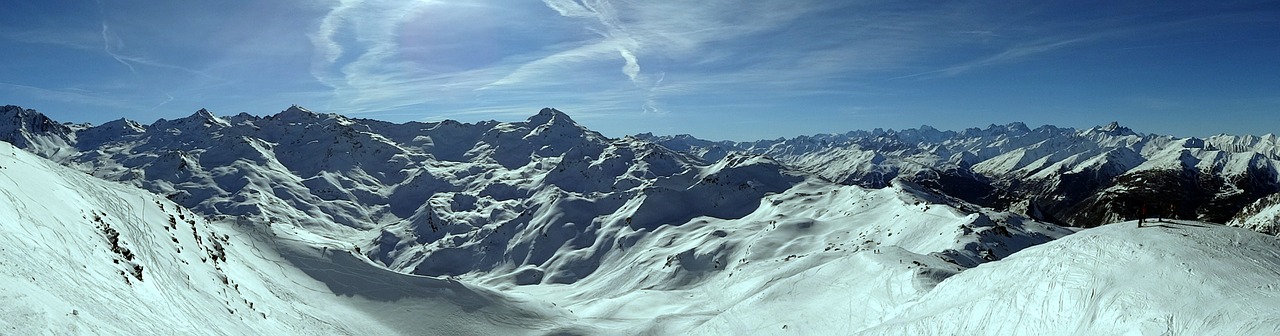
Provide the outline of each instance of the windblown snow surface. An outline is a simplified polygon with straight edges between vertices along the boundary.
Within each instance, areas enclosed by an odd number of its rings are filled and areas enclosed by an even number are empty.
[[[548,108],[524,123],[393,125],[292,109],[270,118],[238,116],[225,121],[204,111],[185,119],[144,126],[124,120],[80,130],[58,129],[57,124],[25,122],[12,139],[25,139],[25,150],[0,143],[0,334],[403,334],[410,335],[869,334],[1277,334],[1280,245],[1274,238],[1246,230],[1196,222],[1157,223],[1140,229],[1130,222],[1079,231],[973,205],[897,179],[878,189],[833,183],[762,156],[731,154],[707,163],[635,138],[606,139]],[[72,165],[67,169],[28,151]],[[33,129],[59,130],[54,138]]]

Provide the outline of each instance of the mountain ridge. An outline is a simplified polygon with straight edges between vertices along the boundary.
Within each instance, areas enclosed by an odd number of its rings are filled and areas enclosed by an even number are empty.
[[[573,283],[591,275],[618,246],[703,217],[734,219],[750,214],[765,198],[813,180],[807,174],[773,158],[749,153],[728,155],[717,160],[706,160],[632,137],[610,139],[579,125],[563,112],[546,107],[523,122],[486,122],[467,124],[452,121],[396,124],[313,112],[295,105],[275,115],[218,117],[203,109],[183,118],[143,125],[123,119],[66,134],[46,133],[70,144],[57,149],[35,148],[34,152],[64,152],[54,160],[99,177],[131,184],[156,193],[214,219],[294,225],[327,237],[344,237],[371,259],[397,271],[427,275],[460,275],[482,270],[519,283]],[[556,246],[573,246],[587,254],[570,257],[551,255]],[[979,260],[977,250],[960,249],[951,260]],[[943,202],[967,208],[957,199]],[[977,263],[956,261],[968,267]]]
[[[735,152],[769,156],[784,164],[836,182],[874,188],[886,187],[891,180],[900,177],[978,205],[1022,213],[1042,220],[1074,226],[1090,226],[1131,218],[1145,208],[1165,216],[1244,225],[1244,208],[1280,190],[1276,168],[1280,162],[1280,138],[1274,135],[1246,136],[1178,137],[1140,133],[1114,122],[1080,130],[1044,125],[1033,129],[1021,122],[944,132],[928,126],[901,130],[878,129],[744,142],[702,140],[689,135],[659,136],[647,132],[623,138],[656,144],[687,156],[680,164],[688,166],[721,161]],[[375,181],[359,193],[344,193],[343,199],[359,204],[377,203],[370,188],[404,179],[413,162],[425,160],[460,162],[489,158],[506,169],[516,169],[533,162],[526,156],[553,157],[573,150],[588,157],[602,152],[613,140],[576,123],[567,114],[552,108],[543,108],[522,123],[485,122],[466,124],[451,121],[395,124],[366,119],[353,119],[337,114],[318,114],[296,105],[273,115],[261,117],[244,114],[223,118],[203,109],[183,118],[144,125],[123,119],[96,126],[65,127],[35,111],[7,105],[4,111],[14,120],[4,136],[24,148],[67,164],[75,155],[92,170],[116,169],[104,176],[116,180],[126,178],[120,171],[125,165],[143,172],[128,178],[139,178],[164,167],[202,169],[202,163],[186,151],[205,151],[217,141],[241,150],[203,165],[227,166],[234,157],[254,158],[257,166],[273,166],[272,157],[281,165],[267,170],[297,170],[299,177],[292,182],[315,188],[346,183],[328,178],[313,178],[322,167],[336,168],[352,181]],[[85,163],[83,154],[124,139],[144,140],[149,146],[130,148],[179,152],[160,153],[149,163],[122,163],[118,149],[114,162]],[[319,145],[318,137],[284,139],[281,134],[262,134],[267,133],[314,133],[340,139],[323,150],[324,158],[266,153],[279,146]],[[162,183],[144,188],[164,194],[191,197],[233,192],[224,188],[177,188]],[[332,209],[325,213],[350,226],[360,222],[376,222],[381,215]],[[333,154],[364,150],[373,157],[348,160]],[[371,175],[361,164],[370,161],[394,163],[392,167],[374,167]],[[326,201],[339,201],[335,193],[317,197]],[[221,183],[238,191],[238,183]]]
[[[1243,207],[1280,190],[1275,168],[1280,161],[1280,149],[1275,135],[1253,136],[1218,135],[1204,138],[1143,134],[1114,122],[1081,130],[1045,125],[1032,130],[1021,123],[967,129],[963,132],[941,131],[928,127],[898,131],[881,129],[753,142],[713,142],[686,136],[654,136],[642,133],[639,137],[710,160],[734,151],[768,155],[809,172],[842,183],[877,188],[898,177],[906,178],[979,205],[1011,210],[1056,223],[1078,226],[1091,226],[1132,218],[1144,207],[1160,215],[1222,223],[1243,223]],[[1146,187],[1150,192],[1132,192]]]

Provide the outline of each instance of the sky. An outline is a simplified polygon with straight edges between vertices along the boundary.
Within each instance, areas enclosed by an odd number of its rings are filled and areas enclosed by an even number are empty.
[[[0,103],[36,109],[59,121],[99,123],[124,117],[144,123],[185,117],[204,107],[218,115],[272,115],[294,104],[319,112],[392,121],[522,121],[544,107],[556,107],[584,125],[612,137],[645,132],[742,141],[876,128],[901,129],[924,125],[953,130],[1019,122],[1083,128],[1117,121],[1140,132],[1189,136],[1280,133],[1280,1],[1000,1],[714,0],[372,1],[230,0],[224,1],[44,0],[0,2]]]

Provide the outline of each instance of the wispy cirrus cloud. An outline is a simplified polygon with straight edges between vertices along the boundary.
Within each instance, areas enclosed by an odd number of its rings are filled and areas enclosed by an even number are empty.
[[[103,51],[116,61],[129,69],[131,73],[136,75],[137,71],[131,62],[126,60],[128,57],[118,54],[113,50],[121,48],[123,42],[117,37],[110,32],[109,26],[106,21],[103,21],[101,26],[102,28],[101,32],[103,41]]]
[[[1047,52],[1077,44],[1099,39],[1099,34],[1094,36],[1072,37],[1060,40],[1042,41],[1012,46],[993,55],[986,56],[975,60],[969,60],[962,63],[948,66],[944,68],[894,77],[889,79],[902,79],[935,76],[952,76],[983,67],[1016,61],[1023,58]]]
[[[576,101],[582,93],[565,87],[631,90],[612,110],[661,111],[661,99],[671,78],[688,79],[692,76],[668,76],[668,72],[697,67],[699,63],[718,63],[714,50],[728,50],[716,44],[776,29],[808,13],[831,7],[823,2],[766,1],[749,3],[718,1],[692,4],[546,0],[543,8],[524,8],[520,13],[550,10],[558,16],[532,15],[518,16],[530,26],[554,26],[553,32],[574,38],[551,39],[556,43],[521,45],[519,39],[546,40],[544,30],[506,30],[516,35],[502,46],[507,52],[494,62],[445,73],[429,72],[430,66],[404,59],[405,29],[417,20],[429,20],[438,15],[467,15],[451,4],[423,2],[342,1],[332,8],[311,35],[315,50],[312,72],[319,81],[332,88],[339,101],[361,104],[338,103],[344,108],[370,112],[425,104],[433,98],[425,95],[455,96],[508,94],[540,97],[549,101]],[[734,46],[725,59],[737,58],[743,46]],[[713,77],[722,73],[706,73]]]
[[[8,83],[0,99],[48,98],[50,102],[122,110],[126,107],[97,98],[122,97],[133,113],[154,116],[206,107],[231,111],[272,112],[290,102],[328,111],[401,121],[451,116],[470,119],[508,118],[551,106],[594,120],[622,120],[594,127],[622,129],[668,124],[692,127],[711,114],[768,118],[798,110],[843,117],[858,106],[879,106],[884,111],[900,111],[913,127],[925,115],[955,108],[962,111],[1005,111],[991,104],[1032,104],[1045,99],[985,96],[972,88],[983,85],[1028,95],[1099,95],[1091,87],[1027,92],[1002,81],[1059,88],[1081,82],[1064,77],[1098,70],[1090,66],[1130,69],[1137,75],[1110,80],[1130,83],[1104,91],[1140,91],[1165,74],[1212,68],[1200,78],[1229,73],[1236,77],[1211,83],[1268,82],[1254,74],[1266,72],[1270,63],[1255,61],[1254,55],[1273,55],[1277,13],[1266,1],[1220,3],[1177,1],[1154,6],[1144,4],[1025,1],[906,2],[883,0],[708,0],[704,1],[554,0],[516,2],[495,0],[332,0],[324,2],[262,1],[196,2],[84,2],[73,5],[31,2],[5,8],[11,16],[25,18],[0,23],[0,41],[7,50],[21,50],[0,71]],[[1169,69],[1164,54],[1198,66]],[[1214,65],[1250,63],[1256,72]],[[1129,96],[1187,96],[1149,92],[1131,92]],[[1067,76],[1026,76],[1028,71],[1046,71]],[[1063,96],[1061,103],[1081,100]]]
[[[108,93],[69,88],[57,89],[52,89],[6,82],[0,82],[0,91],[8,91],[21,95],[44,100],[62,101],[89,106],[104,106],[123,109],[140,109],[144,107],[135,103],[128,97],[119,97]]]

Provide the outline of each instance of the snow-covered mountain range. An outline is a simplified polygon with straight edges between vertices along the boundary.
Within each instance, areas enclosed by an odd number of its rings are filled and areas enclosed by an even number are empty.
[[[0,154],[0,171],[10,203],[0,211],[14,248],[39,254],[4,254],[0,261],[19,270],[0,280],[25,289],[0,311],[21,311],[33,321],[0,326],[11,330],[122,333],[195,330],[184,325],[166,326],[144,308],[122,313],[76,308],[107,304],[171,309],[181,316],[214,320],[211,333],[276,333],[280,332],[443,334],[726,334],[763,333],[916,334],[963,320],[965,333],[1109,333],[1229,314],[1269,321],[1280,315],[1226,306],[1209,312],[1173,309],[1123,314],[1108,322],[1097,322],[1093,307],[1106,301],[1161,307],[1191,304],[1195,296],[1156,293],[1171,283],[1132,284],[1133,291],[1081,296],[1078,291],[1108,289],[1129,264],[1152,260],[1128,257],[1153,248],[1185,264],[1158,269],[1171,272],[1232,257],[1259,277],[1280,269],[1274,241],[1253,232],[1186,221],[1134,231],[1133,222],[1077,232],[1054,223],[1089,226],[1128,219],[1136,206],[1174,206],[1179,218],[1233,223],[1266,232],[1280,211],[1276,205],[1275,137],[1179,138],[1139,134],[1117,125],[1080,130],[1012,125],[952,132],[931,129],[863,132],[741,143],[643,135],[612,139],[582,127],[561,111],[545,108],[523,122],[392,123],[312,112],[297,105],[272,116],[217,116],[203,109],[186,118],[144,124],[122,119],[95,126],[58,123],[35,111],[7,105],[0,112]],[[1012,302],[1043,299],[1083,310],[1006,325],[991,322]],[[1257,306],[1280,307],[1276,290],[1194,271],[1180,278],[1259,297]],[[1258,332],[1275,324],[1213,323],[1180,326],[1179,331]],[[1038,291],[1020,291],[1019,272],[1059,266],[1065,269],[1037,273],[1045,283],[1080,282]],[[64,295],[51,290],[67,284],[29,279],[40,272],[64,272],[82,288]],[[1155,235],[1135,249],[1101,252],[1113,240],[1148,231]],[[1238,248],[1224,256],[1196,256],[1188,248],[1230,241]],[[75,242],[40,245],[49,239]],[[1078,324],[1055,329],[1065,319]],[[99,288],[83,284],[114,281]],[[68,252],[90,258],[58,257]]]
[[[1277,167],[1280,157],[1280,139],[1276,135],[1254,136],[1217,135],[1206,139],[1137,133],[1116,123],[1082,130],[1044,126],[1032,129],[1018,122],[1009,125],[967,129],[961,132],[940,131],[927,126],[899,131],[874,130],[753,142],[711,142],[687,136],[655,136],[643,133],[638,138],[712,161],[730,153],[764,154],[790,166],[840,183],[879,188],[896,178],[908,180],[978,205],[1021,213],[1043,221],[1085,227],[1134,218],[1145,209],[1151,215],[1244,225],[1273,234],[1275,229],[1264,219],[1250,220],[1261,209],[1277,204],[1263,197],[1280,192]]]

